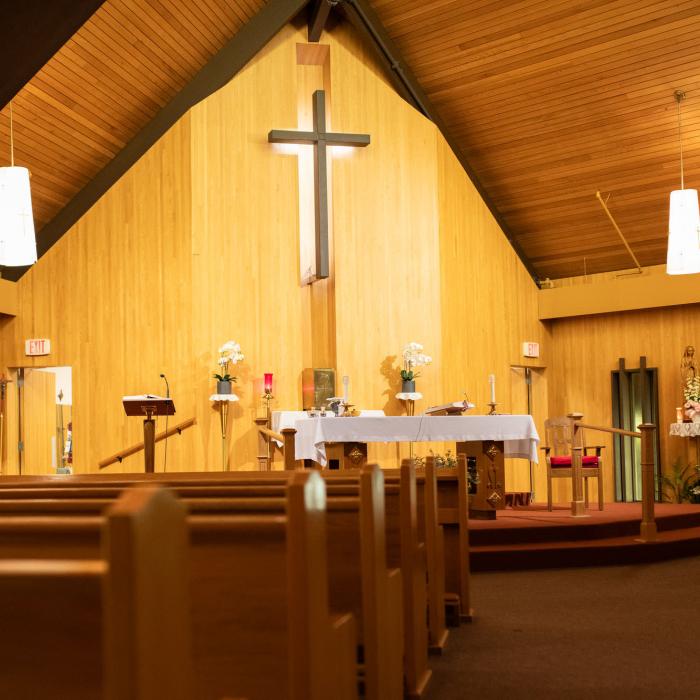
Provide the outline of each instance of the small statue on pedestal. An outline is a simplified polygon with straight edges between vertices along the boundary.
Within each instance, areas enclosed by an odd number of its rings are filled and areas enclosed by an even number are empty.
[[[698,376],[696,362],[694,356],[695,350],[693,346],[687,346],[682,357],[680,369],[682,382],[682,389],[685,403],[686,415],[690,418],[695,421],[696,414],[700,414],[700,377]]]

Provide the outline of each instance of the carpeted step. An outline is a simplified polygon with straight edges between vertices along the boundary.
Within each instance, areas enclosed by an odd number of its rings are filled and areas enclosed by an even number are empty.
[[[641,517],[641,506],[635,505],[622,510],[618,505],[619,516],[611,517],[609,505],[606,512],[588,511],[588,518],[574,519],[570,517],[568,509],[561,508],[553,513],[535,509],[519,509],[499,511],[496,521],[486,521],[470,520],[470,543],[474,547],[536,543],[574,542],[622,537],[633,537],[638,535]],[[659,504],[656,509],[657,529],[661,532],[700,527],[700,508],[689,506],[675,506],[667,504]]]
[[[509,570],[638,564],[696,555],[700,554],[700,527],[684,527],[679,529],[660,530],[657,542],[643,543],[638,540],[638,532],[634,535],[581,540],[519,543],[495,545],[472,545],[470,549],[471,571],[484,571]]]

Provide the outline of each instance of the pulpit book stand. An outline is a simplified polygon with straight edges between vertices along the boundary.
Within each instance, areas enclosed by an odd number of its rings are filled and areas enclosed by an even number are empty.
[[[175,407],[171,398],[165,398],[152,395],[142,395],[138,396],[124,396],[122,400],[126,416],[146,416],[143,422],[144,436],[144,464],[146,473],[153,473],[155,464],[155,423],[154,416],[175,415]]]

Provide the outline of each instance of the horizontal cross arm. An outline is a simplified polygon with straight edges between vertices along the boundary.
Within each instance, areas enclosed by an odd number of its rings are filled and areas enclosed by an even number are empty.
[[[290,130],[271,130],[268,135],[268,142],[273,143],[309,144],[313,145],[319,141],[319,135],[315,132],[309,132]]]
[[[340,133],[329,132],[320,135],[326,143],[328,145],[364,147],[370,144],[370,136],[366,134]]]

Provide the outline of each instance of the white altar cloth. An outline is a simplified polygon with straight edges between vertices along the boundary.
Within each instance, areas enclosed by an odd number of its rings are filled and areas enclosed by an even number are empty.
[[[508,458],[522,458],[537,462],[539,437],[531,415],[459,416],[423,416],[407,416],[336,418],[331,419],[317,418],[296,421],[293,427],[297,429],[295,459],[312,459],[325,467],[326,461],[325,442],[457,442],[490,440],[504,442],[504,456]]]
[[[298,430],[297,422],[302,421],[317,420],[310,418],[306,411],[292,411],[287,410],[283,411],[273,411],[271,417],[271,427],[272,431],[279,433],[284,429],[289,428],[294,428]],[[384,410],[362,410],[359,417],[385,417]],[[318,418],[318,420],[332,419],[338,419],[330,410],[324,418]],[[345,418],[342,420],[349,420],[349,418]]]

